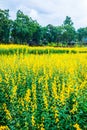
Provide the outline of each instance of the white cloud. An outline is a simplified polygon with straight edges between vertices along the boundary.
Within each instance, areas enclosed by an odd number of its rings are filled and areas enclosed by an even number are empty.
[[[18,9],[20,9],[26,14],[32,17],[32,18],[37,20],[40,24],[44,26],[45,25],[50,24],[48,23],[55,25],[61,25],[63,22],[66,16],[70,16],[72,19],[76,28],[83,27],[87,26],[87,14],[86,16],[87,10],[87,0],[25,0],[27,1],[23,0],[0,0],[0,8],[4,9],[9,8],[10,10],[10,16],[11,14],[12,18],[15,18],[15,15]]]
[[[38,19],[38,12],[36,10],[32,9],[31,9],[29,14],[31,18],[32,17],[34,19]]]

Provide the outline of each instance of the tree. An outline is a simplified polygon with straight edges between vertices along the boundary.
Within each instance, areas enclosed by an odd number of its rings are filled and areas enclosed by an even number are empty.
[[[72,44],[72,41],[75,41],[76,33],[74,26],[73,28],[73,23],[71,19],[71,17],[66,16],[66,18],[64,22],[63,23],[63,32],[62,36],[63,38],[63,42],[65,42],[69,44],[69,45]]]
[[[58,41],[57,40],[57,28],[54,26],[50,24],[45,27],[43,27],[43,42],[44,44],[54,42]]]
[[[77,31],[78,40],[81,41],[82,41],[83,38],[87,38],[87,27],[85,28],[79,28]]]
[[[64,32],[63,26],[58,26],[56,27],[57,31],[57,39],[56,40],[57,44],[61,42],[63,42],[63,36],[62,36]]]
[[[63,23],[63,25],[68,25],[73,26],[73,21],[72,23],[71,17],[67,16],[66,17],[66,18]]]
[[[87,27],[83,28],[79,28],[77,31],[77,37],[80,44],[82,44],[86,45],[87,43]]]
[[[7,43],[9,42],[10,32],[11,24],[11,20],[9,20],[9,10],[1,10],[0,8],[0,42]]]
[[[28,31],[28,26],[27,25],[29,20],[27,16],[24,15],[22,11],[18,10],[17,12],[16,19],[13,24],[12,33],[12,37],[14,42],[17,43],[22,43],[27,41],[27,36],[29,32]]]
[[[22,11],[18,10],[17,13],[16,19],[13,24],[12,34],[13,40],[15,43],[28,43],[32,41],[33,39],[33,33],[35,33],[37,29],[38,25],[39,24],[35,21],[31,19],[33,18],[31,18],[26,15],[24,15]]]
[[[42,37],[43,35],[42,31],[42,27],[38,24],[37,23],[36,30],[33,34],[32,40],[34,44],[35,43],[36,45],[40,45],[42,41]]]

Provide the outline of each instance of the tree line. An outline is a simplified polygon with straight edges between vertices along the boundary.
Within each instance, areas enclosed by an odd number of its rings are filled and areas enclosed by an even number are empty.
[[[76,30],[72,21],[71,17],[67,16],[66,17],[66,18],[61,26],[54,26],[50,24],[47,24],[49,25],[43,27],[35,20],[34,20],[30,17],[26,15],[20,10],[17,11],[16,15],[16,19],[14,20],[10,19],[9,12],[9,10],[1,10],[0,8],[0,43],[14,43],[21,44],[38,45],[50,45],[54,44],[58,46],[58,45],[63,44],[61,45],[66,45],[83,44],[87,44],[87,27],[83,28],[78,28],[80,29]]]

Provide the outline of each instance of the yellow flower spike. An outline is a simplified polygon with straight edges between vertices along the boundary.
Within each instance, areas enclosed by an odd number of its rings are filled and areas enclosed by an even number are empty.
[[[45,130],[45,128],[41,127],[41,130]]]
[[[34,126],[36,126],[35,122],[35,118],[33,114],[31,118],[32,124]]]
[[[37,104],[36,91],[36,85],[33,80],[32,84],[32,88],[33,100],[32,107],[32,111],[33,113],[36,108],[37,110]]]
[[[3,107],[3,108],[6,114],[6,116],[8,120],[12,120],[11,114],[9,110],[8,111],[7,106],[4,102]]]
[[[11,101],[12,103],[17,94],[16,91],[17,93],[17,86],[14,86],[11,91],[12,92],[11,97],[10,103]]]
[[[58,115],[58,111],[56,110],[55,109],[54,116],[57,124],[59,122]]]
[[[27,89],[26,94],[24,98],[24,99],[26,102],[30,102],[31,98],[30,99],[31,93],[30,89]]]
[[[8,126],[0,126],[0,130],[10,130]]]
[[[31,101],[31,90],[29,89],[27,89],[24,99],[25,102],[26,100],[26,109],[28,112],[28,106],[31,104],[29,104]]]
[[[76,101],[74,105],[73,103],[73,107],[71,111],[70,112],[74,114],[76,111],[77,113],[78,108],[77,110],[78,104]]]
[[[59,96],[58,96],[56,83],[56,79],[55,78],[52,84],[52,94],[54,99],[57,100]]]
[[[48,103],[46,95],[43,93],[43,98],[46,110],[47,108],[48,110]]]
[[[76,130],[82,130],[79,125],[79,124],[76,123],[74,126],[75,129],[76,127]]]
[[[0,84],[2,81],[2,77],[0,73]]]

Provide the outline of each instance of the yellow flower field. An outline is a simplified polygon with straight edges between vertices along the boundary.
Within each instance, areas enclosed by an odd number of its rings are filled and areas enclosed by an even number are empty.
[[[1,54],[0,57],[0,130],[6,130],[4,129],[15,130],[87,130],[87,53],[78,53],[72,54],[74,53],[54,54],[41,54],[43,55],[35,54],[37,55],[32,54],[28,54],[26,50],[25,54],[14,53],[13,55]],[[10,48],[13,49],[15,48]]]

